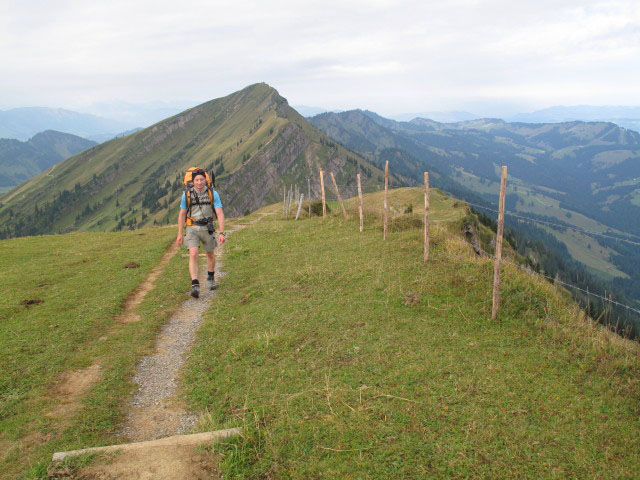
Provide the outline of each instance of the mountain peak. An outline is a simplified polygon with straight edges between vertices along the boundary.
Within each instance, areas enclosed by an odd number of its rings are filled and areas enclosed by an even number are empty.
[[[359,171],[372,185],[380,181],[382,172],[357,154],[336,143],[331,142],[294,110],[275,88],[261,81],[228,95],[200,104],[128,136],[111,140],[56,165],[55,169],[30,180],[3,198],[4,205],[0,208],[0,236],[16,236],[78,230],[114,230],[175,222],[184,171],[193,165],[214,171],[227,216],[236,216],[282,199],[283,177],[287,184],[307,185],[307,178],[317,179],[318,170],[333,171],[346,196],[356,192],[355,173]],[[11,207],[19,203],[18,197],[26,194],[33,198],[33,204],[46,205],[49,210],[40,216],[38,222],[25,222],[13,217]],[[313,182],[312,195],[317,195],[320,187]]]

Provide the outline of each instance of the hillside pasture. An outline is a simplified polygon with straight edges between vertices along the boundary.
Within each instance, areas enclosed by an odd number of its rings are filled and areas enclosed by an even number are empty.
[[[585,319],[565,291],[504,264],[499,321],[490,321],[493,265],[489,259],[477,257],[468,245],[453,238],[457,223],[442,224],[431,232],[431,260],[423,264],[421,228],[392,231],[387,242],[383,241],[379,216],[370,218],[360,234],[356,215],[345,221],[337,208],[331,216],[292,221],[275,216],[237,234],[227,247],[225,270],[229,272],[207,317],[189,363],[186,381],[191,407],[206,412],[203,431],[243,425],[246,432],[237,439],[212,447],[227,478],[253,478],[636,478],[640,476],[639,407],[640,345],[623,340]],[[454,217],[452,200],[433,192],[433,221]],[[417,204],[419,189],[392,192],[391,205]]]

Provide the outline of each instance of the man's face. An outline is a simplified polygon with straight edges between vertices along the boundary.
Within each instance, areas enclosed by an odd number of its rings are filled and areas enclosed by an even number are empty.
[[[200,191],[201,190],[205,187],[206,183],[206,181],[205,177],[201,175],[198,175],[193,179],[195,188]]]

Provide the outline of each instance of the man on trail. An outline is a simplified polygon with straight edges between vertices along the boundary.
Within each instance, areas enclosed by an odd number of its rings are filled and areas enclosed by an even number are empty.
[[[192,279],[191,296],[198,299],[200,291],[198,276],[198,259],[200,242],[202,242],[205,249],[208,269],[207,286],[210,290],[214,290],[216,286],[214,278],[215,260],[214,250],[217,245],[221,245],[225,242],[224,219],[220,197],[216,191],[208,185],[206,172],[201,169],[195,169],[192,173],[193,186],[183,192],[178,219],[178,233],[176,241],[177,245],[184,244],[189,252],[189,271]],[[218,220],[219,231],[217,235],[217,242],[215,237],[216,233],[213,223],[214,209]],[[187,225],[184,240],[182,235],[185,224]],[[187,193],[190,197],[187,202]]]

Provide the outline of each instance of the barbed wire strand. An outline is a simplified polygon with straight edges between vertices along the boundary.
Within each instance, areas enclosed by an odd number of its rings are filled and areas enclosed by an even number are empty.
[[[599,236],[615,240],[632,244],[640,247],[640,242],[635,242],[626,239],[604,234],[605,233],[591,231],[568,225],[539,220],[529,217],[505,211],[504,214],[510,216],[535,223],[569,229],[590,235]],[[484,209],[496,213],[500,211],[490,207],[469,202],[465,200],[460,200],[471,206]],[[628,232],[620,231],[623,234],[631,237],[640,239],[640,236],[635,235]],[[445,191],[449,196],[451,194]]]
[[[511,265],[527,273],[548,279],[555,283],[580,291],[588,295],[627,309],[636,313],[640,314],[640,310],[634,308],[628,305],[616,301],[581,288],[579,287],[555,278],[535,271],[522,265],[509,261],[503,258],[501,262]],[[463,242],[472,247],[473,247],[467,240],[462,237],[453,234],[438,225],[434,225],[435,228],[444,232],[448,236]],[[488,257],[495,260],[495,256],[484,250],[480,247],[478,247],[481,252]],[[441,223],[432,221],[429,223]]]

